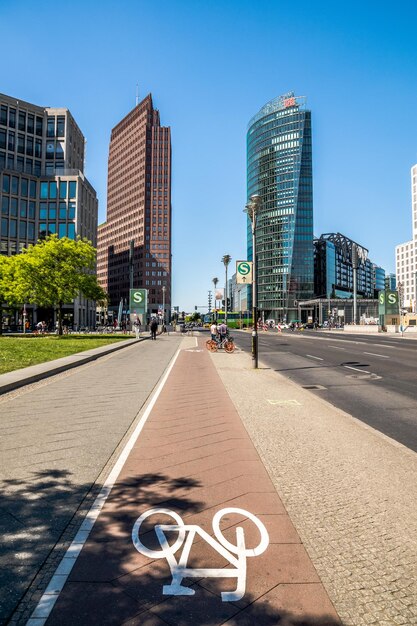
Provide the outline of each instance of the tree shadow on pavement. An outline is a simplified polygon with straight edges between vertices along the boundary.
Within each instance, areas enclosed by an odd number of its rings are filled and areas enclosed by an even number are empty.
[[[76,533],[84,517],[100,491],[101,485],[77,484],[68,470],[47,469],[33,472],[28,479],[6,479],[1,482],[0,503],[0,533],[2,540],[0,544],[0,626],[7,624],[14,613],[13,624],[25,623],[41,594],[39,588],[44,588],[59,562]],[[141,512],[145,504],[173,499],[182,511],[192,512],[200,506],[186,495],[192,489],[200,485],[196,480],[185,477],[172,479],[161,472],[132,477],[115,486],[108,500],[116,502],[115,523],[126,507],[131,507],[132,524]],[[20,622],[16,612],[16,608],[22,615]],[[19,605],[30,587],[25,600]]]

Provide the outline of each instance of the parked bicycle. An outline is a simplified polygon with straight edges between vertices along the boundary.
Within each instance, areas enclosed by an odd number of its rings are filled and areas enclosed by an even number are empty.
[[[235,349],[235,346],[233,338],[227,335],[224,339],[217,338],[214,340],[209,338],[206,342],[206,348],[211,352],[216,352],[220,349],[224,349],[228,353],[233,353]]]

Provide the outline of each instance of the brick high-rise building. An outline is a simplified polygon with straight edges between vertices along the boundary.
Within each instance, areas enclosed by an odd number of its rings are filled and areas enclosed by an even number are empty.
[[[171,150],[170,127],[160,127],[159,113],[153,106],[152,97],[149,95],[112,129],[109,152],[108,175],[107,221],[98,228],[98,278],[102,286],[110,295],[109,310],[117,311],[121,300],[128,302],[130,283],[130,256],[133,251],[133,288],[148,288],[148,315],[156,314],[165,300],[165,310],[169,313],[171,306]]]

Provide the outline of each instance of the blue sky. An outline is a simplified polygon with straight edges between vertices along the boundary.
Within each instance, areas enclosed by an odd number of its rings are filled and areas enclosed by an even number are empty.
[[[207,303],[207,293],[215,276],[224,282],[223,254],[231,254],[233,261],[246,258],[246,219],[242,211],[246,201],[245,133],[248,121],[267,101],[290,90],[307,97],[307,106],[312,110],[314,190],[314,234],[339,231],[368,248],[371,260],[394,272],[394,246],[411,238],[410,167],[417,162],[417,2],[408,0],[397,3],[370,0],[345,2],[240,0],[182,1],[70,1],[62,4],[38,3],[27,0],[0,0],[0,22],[3,56],[0,92],[44,106],[68,106],[87,139],[86,174],[99,195],[99,221],[105,220],[108,143],[111,129],[135,104],[136,82],[141,98],[151,91],[163,125],[171,126],[173,151],[173,303],[186,311]]]

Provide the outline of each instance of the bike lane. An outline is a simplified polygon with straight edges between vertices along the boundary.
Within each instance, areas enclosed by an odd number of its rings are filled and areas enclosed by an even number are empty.
[[[338,626],[340,621],[287,513],[205,348],[203,339],[196,346],[181,350],[105,502],[96,503],[97,521],[93,513],[84,523],[28,624],[32,626],[62,626],[80,624],[162,626],[273,625]]]

